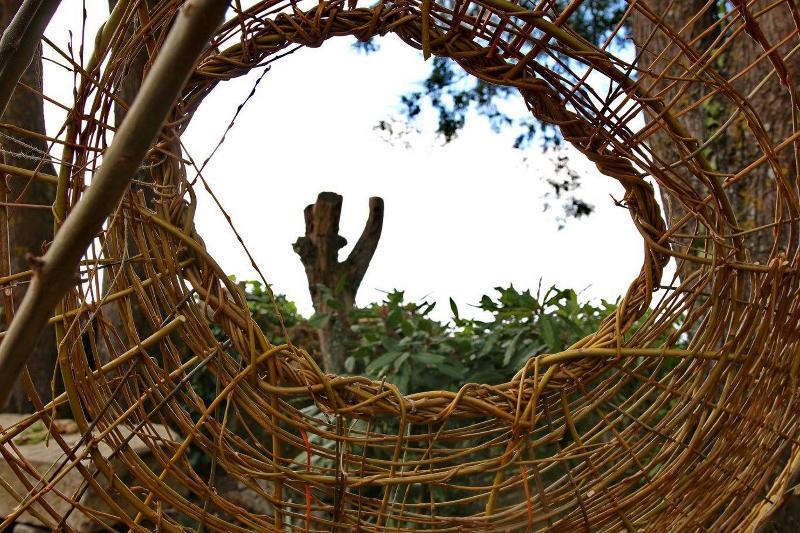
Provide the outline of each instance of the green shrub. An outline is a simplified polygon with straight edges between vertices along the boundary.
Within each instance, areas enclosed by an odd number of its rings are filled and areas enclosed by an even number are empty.
[[[560,351],[596,329],[600,322],[617,307],[603,300],[599,305],[579,302],[575,291],[552,288],[534,295],[528,290],[521,292],[512,287],[496,287],[498,295],[494,298],[484,294],[477,307],[488,319],[462,318],[455,301],[449,300],[453,319],[445,324],[430,317],[435,304],[407,302],[402,291],[390,292],[383,301],[354,311],[352,316],[353,348],[346,364],[348,371],[379,379],[385,378],[407,393],[433,389],[456,390],[465,382],[498,383],[507,380],[531,357],[539,353]]]

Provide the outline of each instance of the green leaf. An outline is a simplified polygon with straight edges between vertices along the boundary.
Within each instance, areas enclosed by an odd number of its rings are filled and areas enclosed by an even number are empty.
[[[498,332],[493,332],[495,333],[490,334],[486,340],[486,342],[481,350],[478,355],[480,357],[487,355],[494,347],[498,339]]]
[[[520,338],[524,332],[524,330],[520,330],[514,337],[508,345],[505,352],[502,364],[502,366],[507,366],[516,352],[517,345]]]
[[[401,356],[394,361],[393,367],[395,371],[396,372],[397,372],[409,357],[411,353],[405,352],[401,354]]]
[[[473,350],[473,343],[469,339],[461,338],[446,338],[440,341],[442,343],[451,348],[460,354],[470,354]]]
[[[386,319],[387,326],[391,329],[395,329],[400,321],[402,317],[402,310],[399,308],[393,308],[390,312]]]
[[[410,355],[415,360],[422,363],[428,364],[432,364],[437,365],[442,363],[446,360],[444,356],[428,352],[418,352]]]
[[[526,346],[524,350],[518,350],[518,352],[514,359],[511,362],[512,368],[520,368],[527,360],[536,355],[543,349],[547,348],[544,344],[536,343],[532,345]]]
[[[551,353],[559,351],[559,344],[551,317],[544,314],[539,317],[539,321],[538,323],[540,331],[540,336],[547,346]]]
[[[431,334],[433,331],[434,321],[426,319],[422,319],[418,321],[417,326],[419,330],[426,333]]]
[[[480,308],[485,311],[497,311],[497,306],[493,300],[487,295],[483,295],[480,301]]]
[[[324,328],[329,322],[332,316],[328,313],[316,313],[308,319],[308,324],[317,329]]]
[[[370,362],[365,369],[367,373],[374,374],[378,370],[389,365],[396,359],[403,354],[400,352],[394,352],[390,351],[385,353],[377,358]]]
[[[393,351],[401,351],[400,344],[398,340],[392,337],[385,337],[382,341],[382,345],[385,349],[385,350],[390,352]]]
[[[459,368],[455,366],[453,366],[449,363],[445,363],[436,367],[439,372],[449,377],[460,381],[464,379],[465,375],[465,370],[463,366]]]
[[[460,322],[460,318],[458,308],[453,298],[449,298],[450,307],[456,322]]]
[[[411,374],[411,367],[405,366],[399,376],[394,382],[400,391],[404,393],[408,391],[408,387],[410,382]]]

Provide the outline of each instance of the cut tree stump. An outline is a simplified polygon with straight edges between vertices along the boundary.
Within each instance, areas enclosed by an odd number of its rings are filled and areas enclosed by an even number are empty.
[[[382,198],[372,197],[369,201],[369,216],[362,234],[346,260],[339,261],[339,250],[347,244],[347,240],[338,233],[343,199],[341,195],[331,192],[321,192],[315,203],[307,206],[304,212],[305,222],[305,236],[299,237],[294,245],[294,249],[304,266],[315,311],[322,319],[318,330],[321,354],[325,371],[336,374],[344,373],[346,353],[344,342],[351,333],[348,316],[354,305],[357,292],[377,247],[382,230],[384,206]]]

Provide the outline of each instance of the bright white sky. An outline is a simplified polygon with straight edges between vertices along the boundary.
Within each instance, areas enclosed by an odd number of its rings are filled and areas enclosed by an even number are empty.
[[[366,56],[350,48],[351,39],[335,39],[316,49],[304,49],[275,63],[204,173],[274,289],[294,300],[305,314],[312,311],[304,270],[291,245],[304,232],[303,209],[323,190],[344,195],[341,231],[352,247],[364,227],[369,196],[381,196],[386,203],[383,236],[358,296],[359,305],[380,299],[384,290],[403,289],[410,298],[438,300],[437,318],[449,317],[448,297],[453,297],[463,310],[500,284],[535,289],[539,282],[584,290],[585,297],[616,299],[639,272],[642,260],[642,243],[625,209],[615,207],[609,194],[622,197],[622,186],[600,174],[578,154],[572,153],[572,165],[585,176],[581,196],[597,208],[586,220],[570,220],[561,232],[555,219],[561,206],[543,213],[544,179],[554,171],[549,159],[535,148],[523,153],[512,148],[513,134],[493,134],[485,120],[474,115],[458,139],[445,146],[434,137],[434,113],[423,113],[422,133],[413,137],[411,149],[388,145],[373,128],[377,121],[396,111],[400,95],[417,88],[429,69],[418,52],[391,36],[379,40],[380,51]],[[203,104],[183,140],[198,164],[210,154],[259,73],[221,84]],[[196,220],[200,234],[224,270],[242,280],[257,277],[223,217],[207,195],[198,193],[200,206]],[[77,43],[80,35],[81,0],[64,0],[46,35],[65,49],[71,27]],[[45,63],[45,92],[71,106],[72,78],[55,66]],[[91,43],[108,10],[89,11],[86,43]],[[56,134],[63,116],[52,106],[47,109],[48,131]],[[524,113],[521,100],[509,102],[509,107]],[[105,7],[105,2],[93,0],[92,5]],[[44,56],[55,57],[47,48]]]

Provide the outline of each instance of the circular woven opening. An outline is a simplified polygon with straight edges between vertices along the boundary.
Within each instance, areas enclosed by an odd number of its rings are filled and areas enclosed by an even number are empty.
[[[796,305],[789,303],[797,288],[795,237],[776,232],[769,264],[752,261],[726,196],[730,182],[749,178],[756,167],[735,169],[728,175],[710,168],[701,140],[688,135],[681,121],[694,106],[677,107],[652,88],[667,70],[641,70],[635,80],[621,59],[586,42],[563,21],[498,0],[483,4],[383,3],[368,9],[326,1],[306,7],[261,4],[224,25],[196,69],[151,156],[153,184],[132,188],[104,233],[90,279],[98,280],[102,259],[109,284],[106,300],[121,309],[122,324],[110,324],[91,299],[75,291],[67,298],[61,365],[71,409],[82,431],[114,449],[113,460],[94,451],[91,458],[126,506],[115,513],[146,528],[201,524],[219,531],[294,529],[576,530],[731,528],[754,523],[776,500],[794,467],[796,423],[789,414],[795,406]],[[644,241],[645,263],[615,313],[594,333],[559,353],[534,356],[505,384],[466,384],[459,392],[435,391],[403,396],[394,385],[357,376],[325,375],[301,345],[275,344],[252,322],[243,294],[206,251],[193,226],[195,207],[191,168],[181,156],[180,135],[207,94],[219,83],[275,59],[294,45],[319,46],[331,37],[349,35],[364,39],[390,32],[427,54],[447,55],[481,80],[517,87],[535,118],[556,124],[567,141],[626,189],[624,203]],[[127,43],[112,42],[100,86],[118,85],[139,45],[156,52],[177,5],[167,1],[151,13],[152,23]],[[685,82],[702,93],[713,91],[735,101],[767,163],[778,163],[776,143],[765,137],[748,101],[710,67],[704,76]],[[531,46],[540,53],[576,61],[605,77],[619,96],[603,102],[580,77],[550,70],[531,53]],[[226,475],[268,503],[260,512],[249,511],[215,488],[215,477]],[[92,170],[91,149],[74,150],[73,201]],[[649,176],[688,214],[665,224]],[[678,274],[663,297],[652,301],[670,256],[678,261]],[[620,115],[619,99],[648,116],[647,124],[636,131]],[[194,376],[212,375],[216,388],[213,401],[205,402],[192,387]],[[88,147],[102,147],[104,131],[94,122],[78,133]],[[107,341],[108,361],[81,343],[81,330]],[[125,444],[132,433],[145,442],[155,461],[148,465]],[[661,31],[677,39],[669,50],[689,61],[698,56],[667,28]],[[83,89],[99,109],[110,109],[112,99],[88,85]],[[668,137],[675,152],[657,152],[654,136]],[[778,199],[787,205],[797,202],[795,189],[784,188]],[[134,322],[130,301],[145,311],[146,324]],[[118,461],[124,465],[134,481],[117,476]],[[133,25],[134,10],[128,10],[122,23]]]

